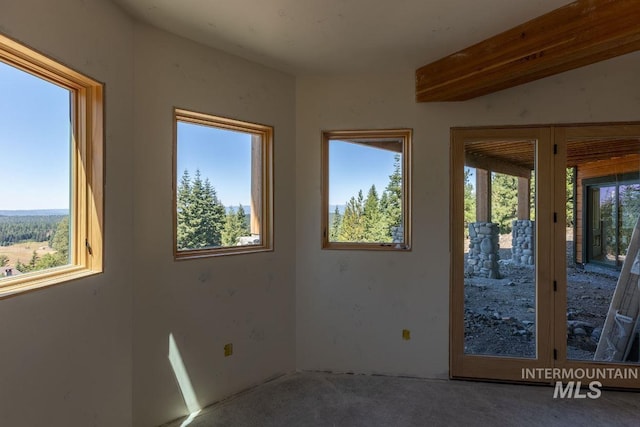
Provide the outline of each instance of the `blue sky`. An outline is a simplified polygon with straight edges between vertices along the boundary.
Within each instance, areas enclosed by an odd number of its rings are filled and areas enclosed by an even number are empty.
[[[70,93],[68,90],[21,71],[0,61],[0,210],[45,209],[69,209],[69,170],[70,136],[69,100]]]
[[[352,196],[356,196],[361,189],[365,198],[371,185],[375,185],[379,197],[389,183],[389,176],[394,172],[394,160],[395,152],[368,146],[336,140],[331,140],[329,150],[329,163],[330,167],[329,180],[329,205],[345,205]]]
[[[218,197],[225,206],[237,206],[241,204],[246,207],[250,205],[251,193],[251,134],[226,130],[189,123],[178,122],[177,178],[179,183],[184,171],[188,170],[193,180],[196,170],[200,170],[202,179],[208,178],[217,193]]]
[[[0,62],[0,155],[2,162],[0,169],[0,210],[69,209],[69,158],[70,148],[69,91],[56,85]],[[251,135],[244,133],[179,122],[177,166],[178,181],[186,168],[193,176],[198,168],[203,178],[208,178],[216,190],[219,198],[226,206],[249,205],[251,192]],[[341,141],[332,141],[330,145],[330,185],[329,204],[342,206],[361,189],[365,195],[373,183],[381,195],[393,171],[394,152]]]

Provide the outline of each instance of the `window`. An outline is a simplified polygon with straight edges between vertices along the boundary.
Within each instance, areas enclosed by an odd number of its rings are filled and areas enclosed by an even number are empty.
[[[273,131],[272,127],[182,110],[175,108],[174,183],[174,257],[180,259],[271,250],[272,210],[271,188],[272,180],[272,147]]]
[[[323,189],[322,194],[322,247],[328,249],[407,250],[411,249],[410,236],[410,205],[411,201],[410,184],[410,148],[412,132],[409,128],[392,130],[344,131],[329,131],[322,134]]]
[[[0,200],[0,297],[6,296],[102,272],[103,185],[103,85],[20,44],[0,35],[0,180],[3,184]]]

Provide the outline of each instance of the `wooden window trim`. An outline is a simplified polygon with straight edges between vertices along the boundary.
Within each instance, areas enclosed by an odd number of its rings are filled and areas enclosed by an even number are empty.
[[[172,184],[173,202],[173,248],[174,260],[184,260],[229,255],[273,251],[273,148],[274,130],[272,126],[252,123],[174,107],[173,178]],[[259,160],[251,165],[253,172],[259,164],[262,177],[258,186],[252,179],[252,196],[251,217],[252,227],[260,227],[260,245],[232,246],[184,250],[178,251],[177,238],[177,150],[178,146],[177,129],[178,122],[197,124],[222,129],[243,132],[259,138],[261,150],[259,150]],[[254,206],[254,200],[258,201],[259,207]],[[255,223],[258,217],[260,222]],[[251,139],[256,142],[256,137]]]
[[[104,147],[104,89],[103,84],[49,58],[38,52],[0,34],[0,61],[69,90],[71,94],[72,122],[72,152],[70,165],[71,185],[70,224],[71,237],[70,242],[70,265],[63,266],[3,279],[0,285],[0,298],[6,297],[100,273],[103,271],[103,221],[104,167],[103,163]]]
[[[321,181],[322,189],[321,211],[321,235],[322,249],[339,250],[403,251],[411,251],[412,246],[411,241],[411,209],[412,205],[411,180],[411,166],[412,129],[405,128],[401,129],[357,130],[322,131],[321,161],[322,175]],[[337,242],[329,242],[329,141],[339,139],[351,141],[361,139],[363,144],[378,139],[390,139],[393,138],[402,141],[402,209],[404,233],[404,241],[400,243]]]

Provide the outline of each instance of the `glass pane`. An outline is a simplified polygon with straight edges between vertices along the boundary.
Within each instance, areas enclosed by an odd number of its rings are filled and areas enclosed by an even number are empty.
[[[638,213],[640,213],[640,184],[623,184],[619,186],[619,211],[620,225],[619,248],[618,262],[621,264],[625,261],[632,235],[633,230],[638,217]]]
[[[177,251],[225,247],[256,245],[261,245],[260,221],[251,221],[260,211],[261,201],[253,199],[261,197],[262,180],[260,151],[262,144],[260,138],[248,133],[228,130],[211,126],[177,121],[177,132],[176,186],[177,232]],[[252,162],[257,165],[254,170]]]
[[[640,214],[640,156],[638,152],[640,140],[632,138],[627,140],[569,141],[567,149],[567,359],[635,363],[639,361],[638,352],[638,312],[640,308],[638,282],[640,278],[640,269],[637,262],[640,233],[636,231]]]
[[[530,358],[536,357],[536,294],[535,271],[536,260],[535,187],[535,155],[536,145],[534,141],[484,141],[465,144],[464,195],[465,225],[465,353],[483,355]]]
[[[400,244],[404,242],[403,217],[403,173],[402,168],[403,144],[401,140],[377,138],[359,141],[329,140],[329,204],[328,208],[329,242]]]
[[[0,177],[2,185],[2,196],[0,200],[0,281],[9,277],[70,264],[70,229],[69,225],[70,203],[70,156],[71,150],[70,91],[0,61],[0,151],[3,155]]]

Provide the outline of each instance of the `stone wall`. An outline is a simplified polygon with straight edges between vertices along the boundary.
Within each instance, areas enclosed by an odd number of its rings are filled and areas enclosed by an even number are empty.
[[[534,260],[535,226],[535,222],[530,220],[514,220],[512,224],[512,263],[520,265],[534,265]]]
[[[469,223],[469,235],[470,239],[469,248],[469,252],[467,262],[466,273],[470,275],[495,279],[500,278],[499,273],[499,225],[495,223],[485,222]]]

